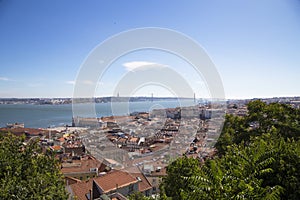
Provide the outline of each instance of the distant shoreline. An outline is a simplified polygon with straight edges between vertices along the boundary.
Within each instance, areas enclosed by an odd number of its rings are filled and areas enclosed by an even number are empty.
[[[199,98],[177,97],[147,97],[143,96],[135,97],[124,97],[111,96],[107,97],[84,98],[74,98],[76,99],[66,97],[62,98],[56,97],[58,98],[0,98],[0,104],[22,104],[45,105],[59,105],[76,103],[100,103],[121,102],[135,102],[158,101],[181,100],[193,100],[196,102],[207,102],[212,100],[209,98]],[[233,102],[236,101],[244,101],[259,100],[257,99],[268,101],[281,102],[285,103],[291,101],[300,101],[300,96],[295,96],[293,97],[276,97],[264,98],[232,99],[225,99],[225,101]]]
[[[6,126],[7,123],[16,123],[14,122],[24,123],[26,127],[42,127],[71,125],[73,113],[72,104],[44,104],[17,102],[10,102],[7,104],[0,104],[0,127]],[[155,98],[152,100],[145,101],[116,102],[115,112],[112,112],[112,106],[110,102],[102,103],[95,103],[95,109],[97,117],[116,115],[125,115],[134,112],[148,111],[157,105],[157,108],[172,108],[180,106],[188,106],[194,104],[206,104],[211,102],[204,99],[199,99],[195,102],[193,99],[179,100],[175,98]],[[260,99],[267,103],[272,103],[276,102],[288,104],[295,108],[300,108],[300,97],[276,97],[278,98]],[[252,99],[250,100],[226,100],[225,104],[228,106],[235,107],[241,105],[245,105],[249,102],[257,99]],[[79,109],[84,108],[84,102],[81,106],[78,103]]]
[[[0,104],[25,104],[46,105],[55,105],[64,104],[81,103],[99,103],[120,102],[135,102],[154,101],[158,101],[179,100],[193,100],[193,98],[179,97],[126,97],[97,97],[95,98],[75,98],[77,99],[69,98],[0,98]]]

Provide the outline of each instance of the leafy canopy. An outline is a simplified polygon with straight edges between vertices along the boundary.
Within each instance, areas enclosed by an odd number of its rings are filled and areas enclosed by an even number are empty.
[[[1,137],[0,144],[0,199],[67,199],[68,197],[65,189],[63,180],[59,168],[58,162],[53,155],[43,154],[40,147],[36,141],[32,140],[26,144],[24,143],[25,139],[24,137],[18,137],[11,134],[6,135]]]

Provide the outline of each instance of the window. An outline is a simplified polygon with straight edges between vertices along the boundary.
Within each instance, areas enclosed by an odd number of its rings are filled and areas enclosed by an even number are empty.
[[[150,196],[150,193],[148,189],[145,194],[145,196]]]
[[[153,192],[156,193],[156,187],[153,187]]]
[[[134,185],[130,185],[129,188],[129,193],[133,192],[134,188]]]

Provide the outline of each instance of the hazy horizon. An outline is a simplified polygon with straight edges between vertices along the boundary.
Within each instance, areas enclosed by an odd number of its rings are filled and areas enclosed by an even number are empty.
[[[300,95],[296,96],[278,96],[262,97],[258,97],[240,98],[225,98],[225,100],[239,100],[258,99],[263,99],[282,98],[293,98],[300,97]],[[73,97],[0,97],[0,99],[73,99]],[[175,98],[190,99],[195,99],[192,97],[181,97],[163,96],[154,96],[153,98],[172,98],[177,99]],[[150,99],[153,97],[149,96],[118,96],[121,98],[148,98]],[[118,97],[116,96],[97,96],[95,97],[92,98],[105,98]],[[208,98],[202,97],[204,98],[198,97],[195,98],[198,99],[210,99],[212,98]],[[89,97],[82,97],[82,99],[87,98]]]

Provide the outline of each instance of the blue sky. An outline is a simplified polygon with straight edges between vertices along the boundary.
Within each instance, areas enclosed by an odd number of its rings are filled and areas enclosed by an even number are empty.
[[[243,98],[285,96],[300,96],[300,0],[282,0],[216,1],[201,0],[189,1],[155,1],[122,0],[92,1],[56,0],[34,1],[0,0],[0,25],[1,29],[0,46],[0,97],[72,97],[75,80],[81,65],[85,59],[94,48],[106,39],[111,36],[130,29],[146,27],[158,27],[176,30],[192,38],[202,46],[213,61],[220,74],[225,91],[226,98]],[[198,98],[207,92],[197,77],[193,77],[191,66],[178,58],[163,52],[153,51],[139,51],[122,57],[111,65],[109,69],[99,82],[99,86],[95,92],[95,96],[108,96],[112,94],[115,85],[128,70],[124,63],[145,62],[167,65],[180,73],[191,84]],[[163,88],[143,87],[133,95],[142,95],[169,96],[170,93]]]

